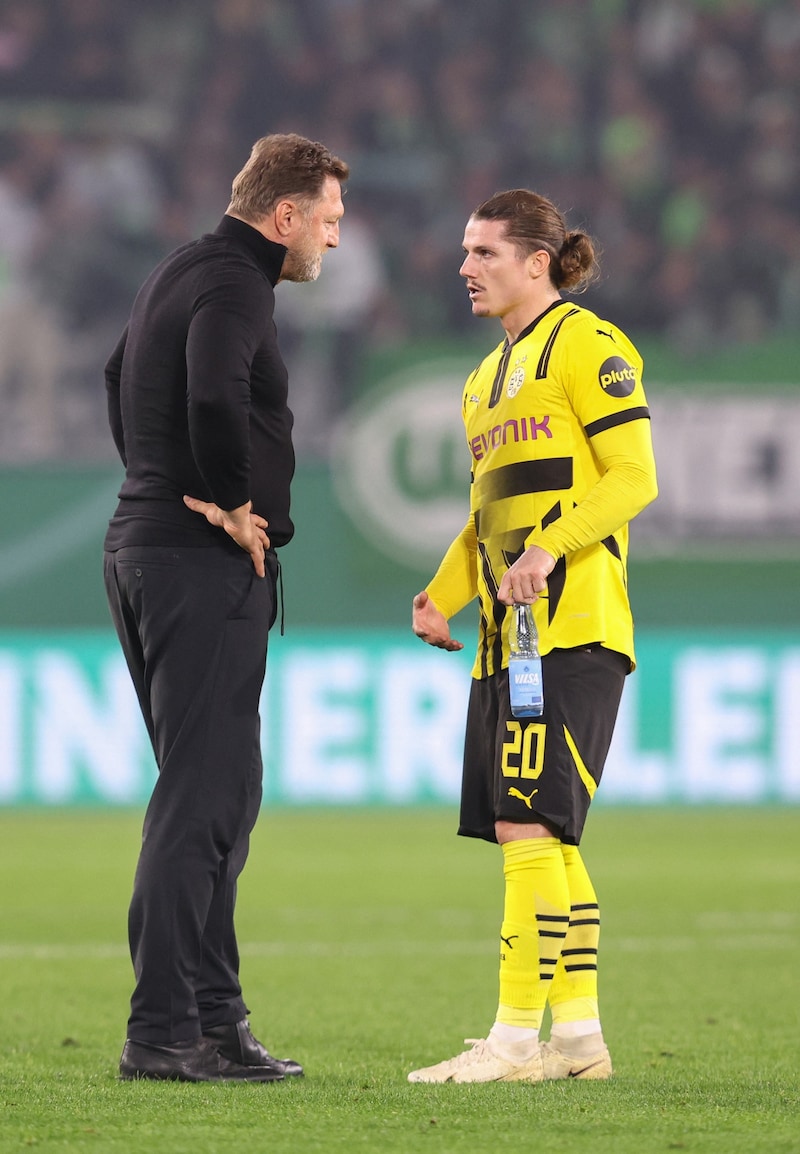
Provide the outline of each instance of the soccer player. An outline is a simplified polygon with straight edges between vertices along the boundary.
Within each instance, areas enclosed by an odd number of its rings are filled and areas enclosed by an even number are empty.
[[[478,1082],[610,1077],[613,1068],[599,1020],[597,981],[599,914],[596,894],[578,849],[587,812],[601,778],[626,675],[634,668],[633,627],[627,591],[628,522],[657,496],[656,477],[640,356],[628,338],[614,325],[561,297],[561,289],[578,291],[598,272],[591,237],[568,228],[553,203],[528,189],[500,192],[478,207],[466,224],[462,269],[474,316],[499,318],[506,337],[468,378],[463,395],[463,416],[472,463],[470,515],[429,585],[413,599],[413,632],[427,643],[453,652],[464,647],[451,636],[448,619],[478,596],[479,636],[467,717],[459,834],[499,843],[504,861],[505,895],[500,940],[499,1006],[489,1034],[455,1057],[408,1074],[410,1082]],[[507,669],[510,606],[532,604],[543,662],[544,714],[537,719],[511,715]],[[547,1001],[553,1018],[550,1041],[542,1043],[539,1033]]]

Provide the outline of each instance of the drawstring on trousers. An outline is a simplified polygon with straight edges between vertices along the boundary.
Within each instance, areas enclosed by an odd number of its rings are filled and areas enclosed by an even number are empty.
[[[280,561],[276,553],[277,571],[277,580],[276,584],[279,604],[280,608],[280,635],[284,637],[285,631],[285,606],[283,580],[282,573],[282,569]]]

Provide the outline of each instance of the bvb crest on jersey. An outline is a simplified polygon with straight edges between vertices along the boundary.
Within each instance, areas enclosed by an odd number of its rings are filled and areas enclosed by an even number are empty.
[[[509,398],[513,398],[518,393],[525,381],[525,371],[522,365],[527,358],[523,357],[522,359],[517,361],[515,367],[508,380],[506,391]]]

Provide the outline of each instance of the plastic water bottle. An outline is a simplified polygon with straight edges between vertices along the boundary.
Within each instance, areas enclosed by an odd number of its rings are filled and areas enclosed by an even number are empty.
[[[518,604],[513,606],[509,637],[510,656],[508,669],[511,713],[516,717],[536,717],[543,713],[544,703],[541,659],[538,650],[538,637],[531,606],[526,604]]]

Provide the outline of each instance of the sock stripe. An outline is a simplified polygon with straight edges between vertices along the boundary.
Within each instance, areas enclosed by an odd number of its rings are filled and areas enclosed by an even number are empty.
[[[570,922],[561,957],[549,990],[554,1028],[572,1027],[577,1023],[596,1022],[599,1030],[599,1014],[597,998],[597,964],[600,929],[600,909],[595,891],[578,848],[562,845],[562,849],[570,894]]]

